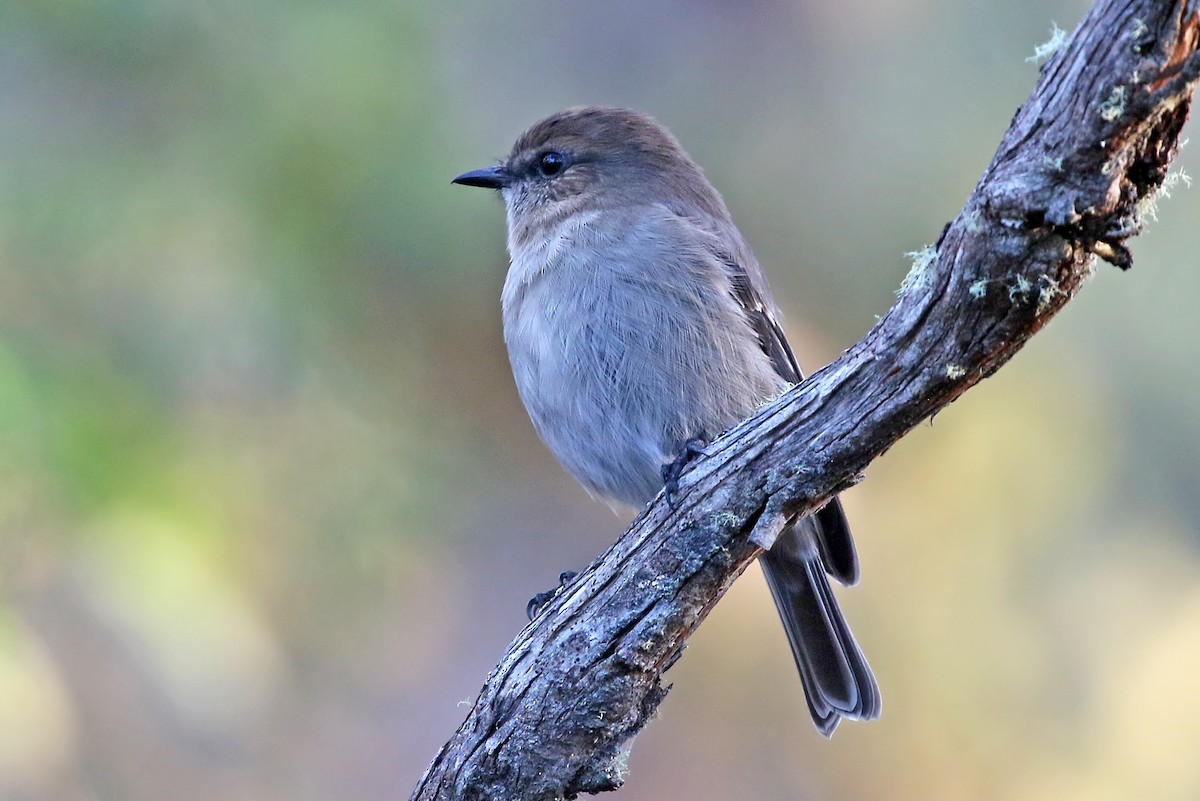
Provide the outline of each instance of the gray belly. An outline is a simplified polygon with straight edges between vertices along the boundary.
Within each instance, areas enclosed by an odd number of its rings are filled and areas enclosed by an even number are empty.
[[[686,439],[715,437],[787,386],[770,365],[746,319],[728,294],[723,297],[699,277],[696,286],[666,292],[662,286],[630,276],[577,269],[572,273],[548,269],[517,293],[506,292],[504,315],[505,336],[516,384],[536,430],[561,463],[593,494],[635,506],[645,505],[661,488],[661,467],[675,458]],[[569,279],[570,287],[555,285]]]

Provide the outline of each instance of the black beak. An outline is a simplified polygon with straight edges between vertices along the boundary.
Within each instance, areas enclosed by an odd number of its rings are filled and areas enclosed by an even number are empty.
[[[512,183],[512,177],[501,165],[488,168],[475,170],[464,173],[453,179],[451,183],[477,187],[495,189],[501,189],[508,186]]]

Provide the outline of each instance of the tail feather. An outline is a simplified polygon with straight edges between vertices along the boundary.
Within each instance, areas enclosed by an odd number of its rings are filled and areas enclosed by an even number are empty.
[[[881,697],[874,677],[838,606],[828,579],[822,555],[820,523],[810,517],[783,533],[772,548],[759,558],[784,625],[800,675],[811,715],[818,731],[829,737],[842,717],[865,720],[877,718],[881,710]]]
[[[816,538],[826,572],[845,585],[850,586],[856,583],[859,577],[859,564],[855,546],[843,508],[838,497],[835,497],[815,514],[816,528],[819,532]]]

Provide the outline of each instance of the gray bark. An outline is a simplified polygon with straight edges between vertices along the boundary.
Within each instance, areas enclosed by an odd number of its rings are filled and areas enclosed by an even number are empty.
[[[1075,295],[1099,257],[1126,270],[1132,263],[1125,241],[1140,231],[1145,210],[1166,177],[1200,72],[1200,3],[1145,0],[1099,0],[1063,46],[1046,63],[1031,97],[1017,112],[994,157],[959,215],[945,227],[927,259],[918,259],[895,304],[868,334],[838,359],[717,440],[686,470],[673,509],[659,496],[626,533],[515,639],[489,677],[463,724],[436,756],[411,799],[553,799],[614,789],[623,782],[623,752],[666,694],[661,675],[724,592],[793,515],[810,513],[860,478],[863,469],[906,432],[1004,364]]]

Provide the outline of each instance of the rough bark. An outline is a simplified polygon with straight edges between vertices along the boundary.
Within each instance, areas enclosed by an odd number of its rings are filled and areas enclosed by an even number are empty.
[[[1125,270],[1133,261],[1125,241],[1140,231],[1143,217],[1167,174],[1200,72],[1200,1],[1099,0],[1064,45],[1046,63],[1031,97],[1017,112],[994,157],[959,215],[944,228],[934,247],[918,256],[895,304],[870,332],[837,360],[725,435],[686,470],[673,509],[659,497],[621,538],[515,639],[490,676],[463,724],[435,758],[411,799],[553,799],[614,789],[623,781],[623,753],[665,696],[661,675],[730,584],[778,533],[785,518],[815,511],[833,494],[857,482],[863,469],[901,436],[997,369],[1074,296],[1094,268],[1097,256]]]

